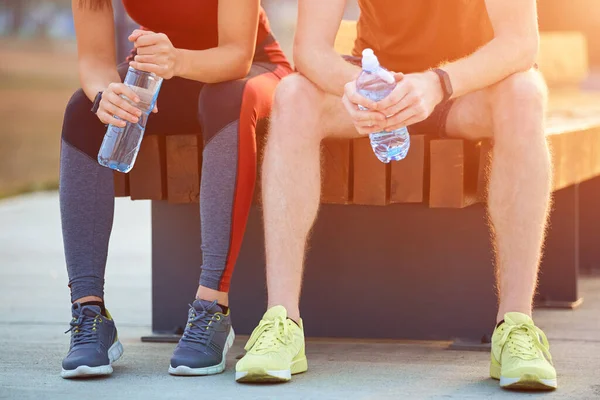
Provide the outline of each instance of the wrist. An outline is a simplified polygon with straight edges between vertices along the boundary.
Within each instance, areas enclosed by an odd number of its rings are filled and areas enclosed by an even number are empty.
[[[181,49],[179,49],[175,48],[175,57],[174,68],[173,70],[174,76],[182,76],[183,74],[184,67],[185,61],[185,52]]]
[[[443,87],[438,75],[433,71],[428,71],[425,73],[430,83],[430,87],[433,87],[432,91],[434,94],[435,105],[440,104],[443,100],[445,95]]]

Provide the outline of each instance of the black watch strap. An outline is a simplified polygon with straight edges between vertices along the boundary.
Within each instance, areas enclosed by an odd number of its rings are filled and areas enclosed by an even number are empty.
[[[444,95],[442,102],[445,102],[449,100],[453,94],[453,88],[448,73],[442,69],[438,68],[431,70],[439,76],[440,82]]]
[[[100,103],[101,99],[102,101],[102,96],[103,92],[101,91],[99,91],[96,95],[91,110],[94,114],[97,113]]]

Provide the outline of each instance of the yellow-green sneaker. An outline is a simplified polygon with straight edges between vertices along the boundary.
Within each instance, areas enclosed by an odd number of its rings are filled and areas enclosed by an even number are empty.
[[[492,346],[490,372],[491,377],[500,380],[500,387],[510,389],[555,390],[557,386],[556,371],[552,364],[548,341],[542,330],[535,326],[533,320],[527,315],[516,312],[505,313],[504,322],[495,329],[492,338]]]
[[[236,364],[236,382],[286,382],[291,379],[291,375],[307,371],[308,367],[306,358],[302,320],[298,325],[288,318],[286,310],[283,306],[276,306],[267,310],[258,326],[253,332],[245,347],[246,355]]]

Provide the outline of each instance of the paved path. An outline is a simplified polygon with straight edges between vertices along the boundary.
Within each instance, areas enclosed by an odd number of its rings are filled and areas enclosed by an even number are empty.
[[[168,360],[174,346],[169,344],[147,344],[139,342],[139,336],[150,333],[150,264],[149,203],[118,200],[108,268],[106,293],[109,307],[115,316],[125,348],[125,355],[115,366],[115,372],[110,378],[85,381],[66,381],[59,377],[60,363],[68,345],[68,336],[62,333],[68,328],[69,302],[60,228],[57,194],[42,193],[0,201],[0,399],[220,399],[469,399],[537,397],[547,399],[600,399],[600,278],[587,278],[581,282],[585,303],[578,311],[540,311],[534,316],[548,334],[559,373],[559,391],[547,394],[512,393],[500,390],[496,382],[487,378],[488,354],[481,352],[461,352],[445,350],[445,343],[411,343],[333,340],[311,340],[308,344],[309,372],[297,377],[289,384],[264,386],[235,384],[233,374],[234,357],[242,352],[243,340],[238,339],[231,354],[226,373],[217,376],[194,378],[178,378],[167,375]],[[362,316],[361,323],[368,323],[368,316]]]

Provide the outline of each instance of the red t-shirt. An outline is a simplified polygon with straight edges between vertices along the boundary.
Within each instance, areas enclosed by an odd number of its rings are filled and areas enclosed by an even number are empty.
[[[201,50],[218,47],[218,0],[122,0],[125,8],[131,18],[145,29],[166,34],[176,48],[195,50]],[[266,15],[261,6],[257,36],[257,45],[261,44],[271,33]],[[283,55],[277,45],[277,50],[268,45],[267,53],[277,51]],[[277,62],[277,57],[269,57],[272,61]]]

